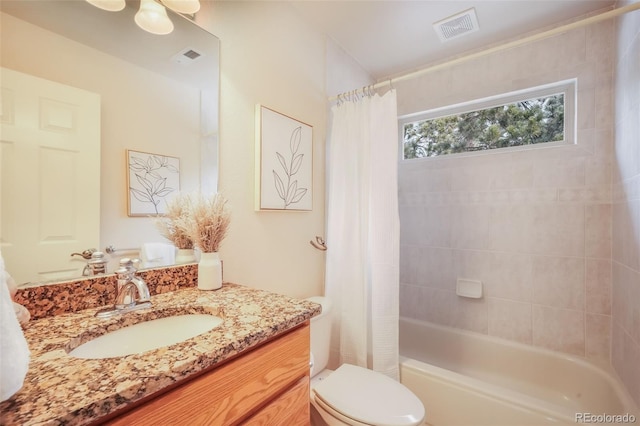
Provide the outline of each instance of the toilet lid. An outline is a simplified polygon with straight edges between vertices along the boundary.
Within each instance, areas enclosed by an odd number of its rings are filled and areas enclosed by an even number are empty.
[[[420,400],[403,385],[384,375],[367,369],[348,364],[343,364],[326,378],[317,384],[314,389],[316,394],[324,403],[345,416],[366,424],[378,426],[412,426],[420,424],[424,417],[424,408]]]

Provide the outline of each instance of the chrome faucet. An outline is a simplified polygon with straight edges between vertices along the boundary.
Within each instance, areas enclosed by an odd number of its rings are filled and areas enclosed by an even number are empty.
[[[129,303],[142,303],[150,301],[150,295],[148,287],[144,280],[136,275],[137,269],[136,269],[132,260],[128,258],[124,258],[120,260],[120,267],[116,271],[118,287],[118,296],[116,302]],[[137,296],[132,300],[127,300],[123,293],[131,292],[129,290],[125,291],[128,286],[130,287],[131,283],[137,292]]]
[[[122,258],[119,267],[115,272],[117,277],[117,291],[116,300],[114,306],[96,313],[96,317],[108,317],[132,311],[151,307],[150,294],[147,284],[143,279],[136,275],[137,270],[132,260],[128,258]]]
[[[103,252],[98,251],[94,251],[91,255],[89,262],[85,266],[82,273],[83,276],[93,276],[102,274],[106,274],[107,270],[108,259],[106,257]]]

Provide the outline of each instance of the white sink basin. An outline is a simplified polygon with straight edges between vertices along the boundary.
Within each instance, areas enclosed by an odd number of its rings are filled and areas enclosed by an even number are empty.
[[[135,324],[104,334],[81,345],[69,352],[72,357],[88,359],[99,359],[117,357],[139,353],[179,343],[206,332],[222,324],[223,320],[218,316],[202,314],[187,314],[156,319]]]

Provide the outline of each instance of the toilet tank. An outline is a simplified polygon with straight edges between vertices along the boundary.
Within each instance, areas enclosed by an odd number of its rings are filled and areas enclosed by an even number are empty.
[[[316,296],[305,299],[309,301],[322,305],[322,312],[311,319],[310,335],[311,345],[310,343],[311,357],[313,364],[310,373],[312,377],[326,368],[329,357],[332,320],[331,322],[332,306],[331,302],[328,298],[320,296]]]

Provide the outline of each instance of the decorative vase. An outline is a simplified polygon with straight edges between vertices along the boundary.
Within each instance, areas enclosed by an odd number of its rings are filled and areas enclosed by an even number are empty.
[[[222,267],[218,252],[209,252],[211,253],[202,252],[198,266],[198,288],[202,290],[215,290],[222,287]]]
[[[175,264],[179,265],[182,264],[193,263],[197,262],[194,249],[177,249],[177,252],[175,258]]]

